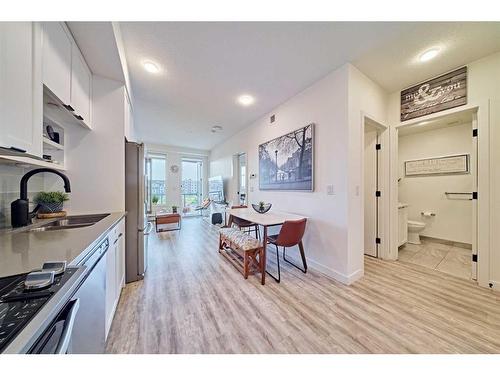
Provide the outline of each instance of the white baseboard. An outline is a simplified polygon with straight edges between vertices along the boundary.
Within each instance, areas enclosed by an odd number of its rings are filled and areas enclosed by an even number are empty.
[[[328,277],[347,285],[350,285],[361,278],[364,274],[364,270],[362,269],[357,270],[349,275],[346,275],[338,271],[328,267],[312,259],[306,258],[308,266],[313,269],[323,274]],[[302,265],[302,260],[294,256],[287,254],[287,258],[288,258],[298,265]]]

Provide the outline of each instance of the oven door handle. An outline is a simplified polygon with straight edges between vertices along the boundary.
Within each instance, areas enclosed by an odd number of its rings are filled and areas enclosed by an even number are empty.
[[[79,299],[75,299],[77,300],[72,301],[72,305],[70,309],[67,314],[67,316],[60,339],[55,350],[55,354],[66,354],[68,350],[71,340],[72,333],[77,313],[79,309],[79,305],[80,303]]]

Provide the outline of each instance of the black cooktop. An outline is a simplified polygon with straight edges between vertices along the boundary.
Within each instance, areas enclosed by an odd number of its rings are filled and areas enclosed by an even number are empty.
[[[0,352],[12,341],[21,330],[36,314],[47,302],[78,269],[68,267],[62,275],[56,276],[52,285],[46,288],[33,291],[25,291],[24,286],[24,281],[26,278],[26,274],[7,277],[0,279]]]

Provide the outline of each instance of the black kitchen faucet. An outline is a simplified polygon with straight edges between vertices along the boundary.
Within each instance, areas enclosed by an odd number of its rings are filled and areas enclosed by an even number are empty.
[[[20,185],[20,198],[11,203],[11,223],[12,227],[21,227],[30,224],[32,219],[36,214],[40,207],[38,204],[33,211],[29,213],[29,201],[27,195],[27,184],[30,177],[36,174],[46,172],[53,173],[61,177],[64,182],[64,188],[67,193],[71,192],[70,182],[66,175],[54,169],[48,168],[40,168],[29,171],[21,178]]]

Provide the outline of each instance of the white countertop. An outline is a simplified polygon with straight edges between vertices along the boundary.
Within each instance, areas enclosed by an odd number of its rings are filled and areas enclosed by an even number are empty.
[[[60,230],[35,232],[15,230],[8,230],[0,232],[0,277],[30,272],[34,269],[40,268],[45,261],[67,261],[69,266],[78,264],[93,247],[103,238],[105,234],[125,216],[126,212],[114,212],[93,225],[85,227]],[[43,222],[55,221],[51,219]],[[35,226],[40,226],[38,222]]]

